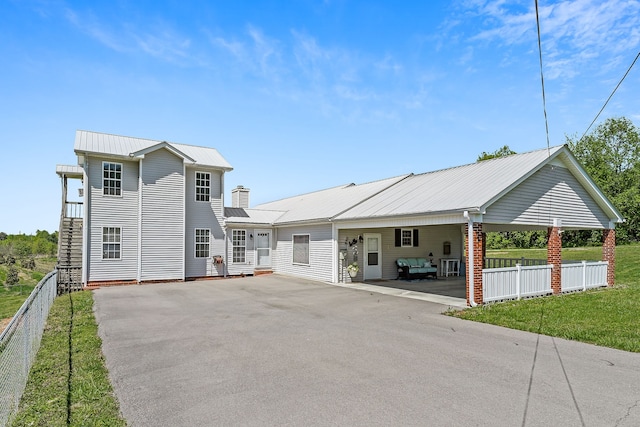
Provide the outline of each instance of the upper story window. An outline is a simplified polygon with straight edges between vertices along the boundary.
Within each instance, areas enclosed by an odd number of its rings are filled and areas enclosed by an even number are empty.
[[[121,196],[122,186],[122,163],[103,162],[103,194],[108,195]]]
[[[195,201],[203,201],[207,202],[210,201],[210,194],[211,174],[207,172],[196,172],[195,179]]]

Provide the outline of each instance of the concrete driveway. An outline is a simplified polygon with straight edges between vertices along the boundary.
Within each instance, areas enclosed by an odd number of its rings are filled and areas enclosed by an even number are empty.
[[[95,309],[107,365],[123,414],[132,426],[313,426],[318,425],[375,426],[640,426],[640,355],[471,322],[440,315],[447,306],[420,300],[381,294],[365,289],[353,289],[274,275],[237,279],[105,288],[95,291]]]

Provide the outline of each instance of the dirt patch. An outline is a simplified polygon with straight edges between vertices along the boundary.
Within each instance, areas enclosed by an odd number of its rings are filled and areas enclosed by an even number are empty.
[[[13,318],[7,318],[3,319],[0,319],[0,332],[1,334],[8,325],[12,319]]]

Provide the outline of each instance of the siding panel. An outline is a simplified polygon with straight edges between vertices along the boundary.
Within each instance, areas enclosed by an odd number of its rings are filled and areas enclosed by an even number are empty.
[[[131,161],[117,161],[123,165],[122,182],[122,196],[104,196],[102,190],[102,159],[94,157],[87,158],[90,203],[86,213],[88,231],[87,235],[88,241],[85,246],[88,250],[87,282],[97,282],[121,280],[137,280],[137,252],[138,230],[137,224],[138,210],[138,163]],[[121,227],[121,260],[102,260],[102,227]]]
[[[142,161],[142,231],[141,280],[180,280],[184,278],[184,185],[183,160],[166,150],[162,149],[154,152],[148,153]]]
[[[563,228],[601,229],[608,227],[609,218],[569,171],[565,168],[557,165],[547,165],[488,208],[483,220],[488,223],[501,223],[523,225],[530,225],[546,227],[552,226],[555,218],[561,219]]]
[[[224,239],[224,231],[222,225],[222,172],[217,170],[195,167],[187,167],[186,174],[185,204],[186,208],[185,257],[186,277],[199,277],[224,275],[223,266],[212,264],[212,255],[224,255],[225,244]],[[210,243],[210,258],[195,258],[195,244],[194,237],[196,228],[207,228],[211,230]],[[211,176],[211,190],[209,202],[195,201],[195,176],[196,172],[209,172]]]
[[[332,281],[332,226],[329,224],[312,226],[278,228],[277,232],[276,249],[273,253],[272,259],[274,270],[279,273],[316,280],[328,282]],[[294,234],[310,234],[309,251],[309,265],[299,265],[293,264],[293,245],[292,243]]]

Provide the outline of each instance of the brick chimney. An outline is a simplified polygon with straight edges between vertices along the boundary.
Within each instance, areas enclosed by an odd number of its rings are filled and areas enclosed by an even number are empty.
[[[232,207],[237,208],[249,208],[249,194],[250,190],[239,184],[237,187],[232,190]]]

